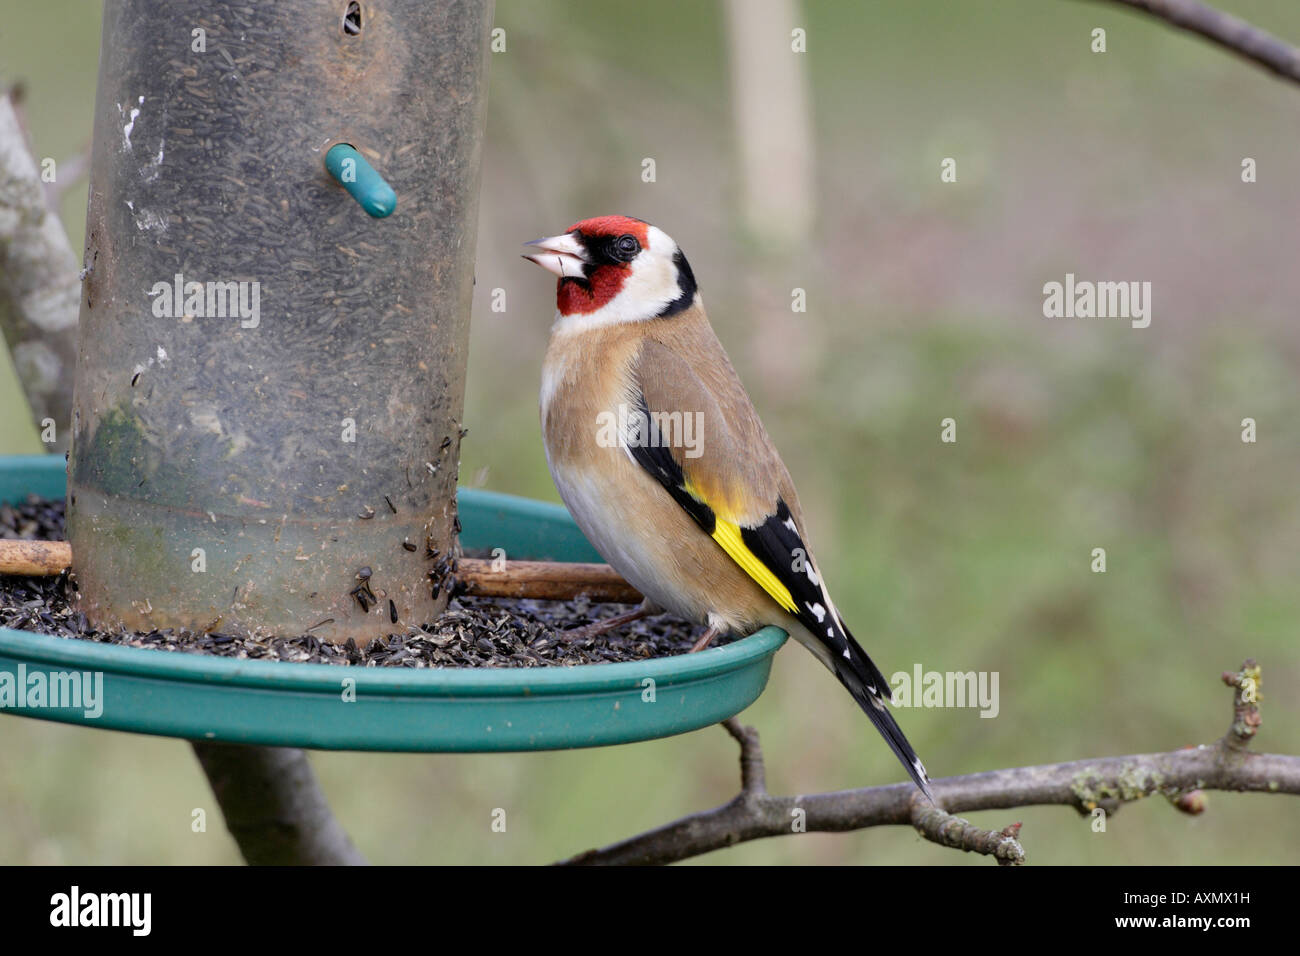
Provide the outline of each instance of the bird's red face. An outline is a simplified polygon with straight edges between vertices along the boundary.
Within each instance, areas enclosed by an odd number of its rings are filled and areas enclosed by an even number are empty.
[[[599,321],[626,321],[672,314],[689,306],[696,293],[694,276],[675,242],[656,227],[633,217],[613,215],[584,220],[573,225],[564,234],[530,242],[542,251],[524,257],[558,276],[557,307],[561,316],[587,316]]]

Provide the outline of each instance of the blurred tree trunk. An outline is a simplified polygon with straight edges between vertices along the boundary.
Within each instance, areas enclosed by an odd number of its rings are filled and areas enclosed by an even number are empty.
[[[0,328],[8,345],[34,421],[50,451],[66,451],[70,435],[80,283],[77,261],[59,217],[47,207],[38,167],[30,151],[18,112],[9,96],[0,97]]]
[[[742,186],[742,211],[749,230],[763,242],[781,246],[799,246],[808,238],[814,215],[814,148],[806,53],[800,52],[807,41],[806,33],[796,37],[794,31],[807,31],[797,0],[727,0],[726,12],[734,123]]]
[[[806,51],[809,40],[802,6],[795,0],[727,0],[725,21],[728,38],[736,161],[739,171],[741,216],[751,239],[752,268],[747,270],[746,313],[755,333],[749,338],[750,361],[786,403],[799,400],[822,348],[818,324],[795,312],[791,299],[796,288],[806,293],[816,280],[816,261],[810,253],[810,239],[816,213],[814,136]]]

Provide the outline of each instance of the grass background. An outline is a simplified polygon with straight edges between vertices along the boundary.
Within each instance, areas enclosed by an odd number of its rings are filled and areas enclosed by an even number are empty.
[[[990,721],[969,710],[906,710],[899,719],[934,775],[1207,743],[1225,732],[1231,708],[1217,674],[1255,655],[1265,669],[1263,750],[1300,753],[1300,493],[1300,285],[1296,241],[1300,92],[1198,39],[1105,4],[1010,0],[972,5],[932,2],[804,3],[816,154],[817,220],[807,248],[777,257],[741,228],[722,15],[714,4],[498,0],[496,25],[507,29],[507,52],[493,55],[462,480],[494,489],[556,501],[537,433],[536,384],[553,308],[551,283],[518,258],[518,243],[592,215],[622,211],[658,223],[686,249],[719,332],[796,479],[836,603],[884,670],[999,671],[1001,712]],[[600,750],[497,756],[318,754],[313,758],[333,805],[361,848],[376,862],[546,862],[728,800],[738,785],[734,746],[719,728],[674,738]],[[236,863],[239,858],[186,743],[0,717],[0,863]],[[1288,798],[1213,794],[1206,815],[1188,819],[1157,798],[1123,808],[1101,835],[1066,808],[973,814],[990,828],[1020,820],[1032,863],[1297,863],[1300,809]],[[899,780],[900,768],[849,699],[804,650],[781,652],[768,691],[742,718],[762,731],[773,792],[804,793]],[[98,46],[98,5],[53,0],[9,9],[0,30],[0,74],[24,81],[36,155],[68,158],[89,144]],[[980,863],[896,829],[756,842],[705,858],[703,863]],[[1153,282],[1153,324],[1143,331],[1116,320],[1044,320],[1042,285],[1065,276]],[[39,450],[10,367],[0,366],[0,453]],[[1300,43],[1300,7],[1288,0],[1223,0],[1220,6]],[[62,212],[75,249],[82,247],[86,184],[65,194]],[[939,161],[957,157],[958,183],[939,183]],[[939,421],[958,420],[958,444],[939,443]],[[1258,444],[1240,442],[1241,418],[1258,420]],[[1107,548],[1107,574],[1088,571],[1092,548]],[[1107,29],[1108,53],[1089,52],[1090,30]],[[210,810],[208,833],[190,832],[194,807]],[[807,289],[808,312],[789,312],[791,288]],[[1240,182],[1245,156],[1258,161],[1259,182]],[[641,182],[641,158],[656,158],[657,183]],[[506,289],[507,312],[491,312],[491,289]],[[490,830],[496,807],[508,812],[507,833]],[[772,48],[788,50],[786,26]]]

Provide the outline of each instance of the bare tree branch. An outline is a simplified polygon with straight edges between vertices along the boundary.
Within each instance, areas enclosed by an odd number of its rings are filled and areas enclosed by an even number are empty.
[[[762,786],[762,757],[756,732],[731,719],[723,725],[741,743],[742,793],[725,805],[684,818],[610,846],[589,851],[562,862],[566,864],[660,864],[674,862],[746,841],[807,831],[840,832],[887,825],[910,825],[936,843],[993,856],[1001,863],[1023,862],[1018,823],[999,831],[984,831],[951,814],[1037,805],[1069,805],[1085,815],[1100,807],[1112,814],[1121,804],[1157,793],[1169,797],[1182,812],[1202,813],[1207,790],[1300,794],[1300,756],[1252,753],[1246,748],[1260,726],[1258,702],[1261,677],[1257,663],[1248,659],[1239,672],[1223,674],[1224,681],[1234,688],[1234,718],[1227,734],[1215,743],[1170,752],[1113,757],[992,771],[931,781],[938,806],[928,805],[911,783],[796,797],[772,796]]]
[[[260,747],[195,740],[191,743],[224,815],[226,824],[248,865],[366,865],[366,861],[332,813],[304,751],[291,748]]]
[[[743,726],[733,717],[723,721],[722,725],[739,744],[741,749],[740,758],[742,793],[751,794],[766,794],[765,767],[758,732],[753,727]]]
[[[1300,83],[1300,50],[1247,22],[1196,0],[1103,0],[1139,10],[1206,39],[1287,79]]]

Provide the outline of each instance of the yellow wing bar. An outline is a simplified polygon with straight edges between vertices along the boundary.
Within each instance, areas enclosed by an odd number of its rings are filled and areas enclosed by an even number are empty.
[[[717,517],[715,527],[712,536],[730,557],[774,599],[781,607],[790,612],[797,613],[796,604],[790,591],[776,576],[748,547],[744,542],[738,525]]]

